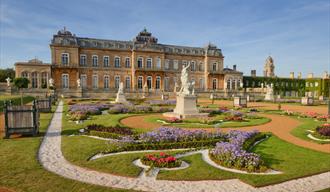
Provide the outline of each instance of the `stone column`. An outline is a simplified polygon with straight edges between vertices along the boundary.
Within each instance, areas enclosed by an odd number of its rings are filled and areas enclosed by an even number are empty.
[[[209,78],[208,80],[209,69],[208,71],[209,65],[209,59],[207,54],[207,50],[204,57],[204,81],[205,85],[204,90],[207,91],[208,89],[208,84]]]
[[[132,91],[135,91],[135,89],[137,85],[136,85],[135,70],[136,54],[135,50],[132,50],[131,59],[131,87]]]

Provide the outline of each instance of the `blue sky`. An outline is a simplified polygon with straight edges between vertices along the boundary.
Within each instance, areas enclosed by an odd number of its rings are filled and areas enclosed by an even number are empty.
[[[289,76],[289,71],[302,72],[304,77],[311,71],[318,77],[326,70],[330,71],[330,0],[214,0],[168,0],[164,1],[140,0],[87,0],[83,1],[41,0],[0,0],[0,62],[1,68],[10,67],[17,61],[24,61],[36,57],[46,62],[50,62],[50,53],[49,44],[53,34],[64,26],[78,36],[85,37],[109,39],[130,40],[145,27],[157,37],[160,43],[193,46],[203,46],[210,41],[222,49],[225,59],[225,66],[238,65],[238,69],[249,75],[251,69],[257,69],[257,75],[261,75],[266,57],[270,54],[274,58],[276,76]]]

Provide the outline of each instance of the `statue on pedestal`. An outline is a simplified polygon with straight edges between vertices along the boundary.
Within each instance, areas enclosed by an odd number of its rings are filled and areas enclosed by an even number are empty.
[[[265,100],[269,101],[273,101],[274,100],[274,96],[273,85],[272,83],[269,85],[270,84],[266,85],[266,93]]]
[[[124,89],[123,82],[120,82],[118,90],[117,95],[115,102],[118,103],[127,103],[126,97],[125,97],[124,93]]]
[[[7,87],[10,87],[11,78],[9,77],[6,78],[7,83]]]
[[[194,95],[194,88],[195,82],[189,82],[188,77],[188,69],[190,66],[190,62],[188,65],[182,68],[181,75],[181,87],[179,93],[185,95]]]
[[[49,86],[52,87],[54,86],[54,81],[51,77],[49,80]]]

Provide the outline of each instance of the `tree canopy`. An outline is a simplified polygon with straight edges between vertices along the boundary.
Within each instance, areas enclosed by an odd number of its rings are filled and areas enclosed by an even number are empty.
[[[7,77],[10,77],[10,79],[14,79],[15,77],[15,72],[13,68],[8,68],[6,69],[0,69],[0,82],[6,82]]]

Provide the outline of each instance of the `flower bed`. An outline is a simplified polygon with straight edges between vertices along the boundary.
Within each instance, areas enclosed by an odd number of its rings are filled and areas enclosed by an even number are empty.
[[[160,154],[149,154],[145,155],[141,158],[141,162],[145,165],[147,165],[151,167],[166,168],[172,168],[181,166],[182,161],[177,159],[173,156],[167,154],[163,152],[158,153]]]
[[[176,104],[176,100],[150,100],[145,103],[147,103],[153,106],[171,106]]]
[[[218,132],[214,133],[210,133],[203,130],[195,130],[191,131],[178,128],[172,128],[162,127],[158,129],[153,131],[141,134],[139,138],[143,141],[149,143],[170,142],[171,142],[194,141],[212,139],[223,139],[226,135],[222,133],[218,131]]]
[[[118,125],[114,126],[106,127],[102,125],[94,124],[90,125],[89,124],[86,128],[88,134],[94,136],[102,137],[104,138],[119,139],[123,139],[123,136],[129,135],[133,135],[134,133],[131,128],[126,127],[122,127]]]
[[[221,141],[217,143],[215,148],[211,150],[209,154],[212,160],[221,165],[226,167],[238,169],[243,170],[250,172],[263,172],[267,170],[267,167],[265,167],[263,162],[259,155],[246,151],[246,147],[247,148],[251,146],[252,142],[250,142],[249,146],[244,146],[244,143],[251,139],[253,140],[253,144],[256,140],[255,137],[260,138],[257,131],[248,132],[240,131],[231,131],[228,135],[228,142]]]
[[[317,127],[315,132],[312,135],[316,137],[316,138],[325,139],[330,139],[330,124],[326,123],[327,124],[324,124],[320,126]]]
[[[134,106],[134,105],[115,104],[111,106],[110,105],[108,112],[110,114],[130,113],[152,113],[150,112],[157,113],[162,113],[172,111],[172,109],[164,107],[155,106],[145,105],[138,105]]]

